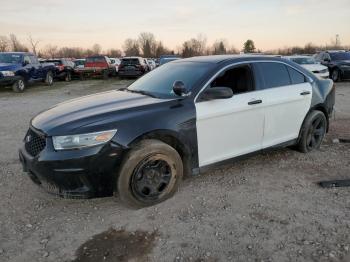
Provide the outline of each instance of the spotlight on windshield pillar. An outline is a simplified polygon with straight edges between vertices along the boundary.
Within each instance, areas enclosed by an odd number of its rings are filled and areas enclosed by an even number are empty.
[[[188,96],[190,93],[187,89],[184,83],[184,82],[178,80],[174,82],[173,86],[173,90],[176,95],[181,96]]]

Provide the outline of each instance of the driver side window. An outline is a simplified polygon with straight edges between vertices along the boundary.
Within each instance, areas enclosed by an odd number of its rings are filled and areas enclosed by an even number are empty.
[[[233,90],[233,94],[247,93],[246,92],[254,91],[254,82],[253,73],[251,67],[248,65],[241,65],[243,66],[238,66],[227,70],[222,73],[215,79],[211,82],[210,86],[211,88],[220,87],[227,87]]]
[[[30,64],[31,62],[30,58],[28,57],[30,56],[24,56],[23,61],[25,64]]]

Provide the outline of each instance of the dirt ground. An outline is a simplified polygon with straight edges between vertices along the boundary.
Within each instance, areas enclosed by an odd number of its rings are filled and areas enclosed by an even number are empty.
[[[18,158],[17,150],[26,132],[30,118],[56,103],[84,95],[117,88],[125,85],[129,82],[112,79],[107,81],[97,80],[65,82],[56,83],[51,89],[43,86],[29,88],[24,94],[16,94],[8,90],[0,90],[0,261],[192,261],[350,261],[350,188],[323,189],[316,184],[321,180],[350,178],[350,143],[337,143],[339,138],[350,139],[350,82],[337,84],[336,112],[331,124],[330,132],[319,151],[305,155],[287,148],[258,155],[185,180],[177,193],[172,199],[153,207],[137,210],[125,208],[116,197],[85,200],[75,200],[61,199],[48,194],[30,181],[21,168]]]

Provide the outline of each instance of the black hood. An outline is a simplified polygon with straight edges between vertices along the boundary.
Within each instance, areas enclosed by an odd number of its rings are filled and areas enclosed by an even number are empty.
[[[53,135],[61,135],[76,134],[82,132],[89,132],[89,129],[96,131],[100,131],[110,129],[115,129],[119,128],[116,126],[118,121],[130,117],[134,114],[138,114],[147,112],[146,108],[156,104],[167,102],[168,100],[153,98],[145,95],[123,91],[110,91],[108,92],[100,93],[71,100],[57,105],[39,114],[31,120],[31,124],[32,126],[50,136]],[[101,125],[101,130],[96,130],[96,125]]]

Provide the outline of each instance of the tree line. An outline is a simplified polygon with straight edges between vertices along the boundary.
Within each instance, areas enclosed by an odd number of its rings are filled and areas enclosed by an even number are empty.
[[[56,58],[60,57],[81,58],[93,55],[102,54],[112,57],[131,56],[158,57],[171,54],[178,55],[182,57],[188,57],[206,55],[235,54],[240,52],[249,53],[261,53],[261,50],[257,49],[253,40],[250,39],[245,42],[241,50],[236,49],[234,46],[230,46],[227,40],[223,39],[217,40],[211,45],[207,45],[207,38],[201,34],[196,37],[185,41],[174,50],[167,47],[160,41],[158,41],[153,33],[147,32],[141,32],[137,38],[129,38],[125,40],[122,49],[113,49],[103,50],[99,44],[94,44],[91,48],[69,47],[59,47],[55,45],[48,45],[40,47],[41,41],[29,35],[25,44],[19,40],[15,34],[7,36],[0,36],[0,52],[11,51],[17,52],[20,51],[30,51],[43,58]],[[297,46],[280,48],[275,50],[265,51],[266,54],[284,55],[299,54],[313,54],[319,50],[332,49],[347,49],[350,47],[341,47],[339,42],[326,46],[319,46],[309,43],[302,47]]]

